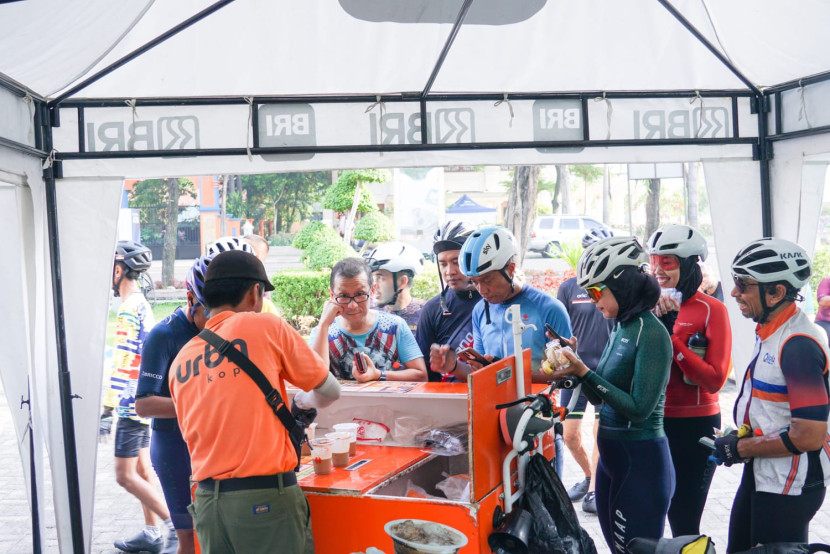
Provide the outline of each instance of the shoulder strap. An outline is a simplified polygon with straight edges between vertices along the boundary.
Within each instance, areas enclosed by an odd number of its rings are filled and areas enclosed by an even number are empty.
[[[304,436],[304,431],[297,423],[282,398],[279,391],[274,387],[258,367],[246,356],[229,342],[208,329],[204,329],[198,336],[214,347],[223,355],[239,367],[251,378],[264,394],[267,402],[287,430],[292,441],[296,445],[300,443]]]

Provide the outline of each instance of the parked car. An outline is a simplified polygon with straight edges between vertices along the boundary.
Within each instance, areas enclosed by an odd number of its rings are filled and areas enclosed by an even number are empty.
[[[559,249],[561,242],[579,242],[590,229],[598,227],[611,230],[608,226],[591,217],[583,215],[540,215],[535,218],[532,225],[528,250],[548,255],[553,255],[552,248]]]

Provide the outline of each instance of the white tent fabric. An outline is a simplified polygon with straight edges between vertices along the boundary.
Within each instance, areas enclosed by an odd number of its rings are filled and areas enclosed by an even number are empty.
[[[830,81],[820,79],[830,68],[830,3],[819,0],[661,0],[685,18],[724,60],[719,60],[657,0],[583,0],[579,2],[474,0],[455,36],[454,25],[465,0],[321,0],[313,3],[282,0],[136,0],[127,3],[104,0],[30,0],[0,4],[0,225],[13,242],[8,251],[23,263],[0,269],[0,288],[13,296],[0,300],[15,347],[0,354],[0,374],[13,407],[31,382],[37,480],[42,479],[42,447],[49,452],[61,550],[70,550],[69,499],[60,409],[59,369],[49,252],[55,244],[49,234],[38,115],[45,116],[44,104],[71,92],[56,109],[61,125],[51,129],[64,177],[56,182],[68,366],[71,373],[77,449],[84,539],[89,549],[95,453],[107,285],[122,179],[201,174],[250,173],[341,168],[463,165],[703,161],[713,218],[719,269],[728,284],[730,255],[747,240],[762,233],[760,181],[762,163],[751,158],[760,125],[750,101],[761,89],[818,75],[800,85],[765,97],[776,111],[764,117],[773,133],[806,133],[830,124]],[[830,152],[830,134],[776,140],[770,166],[772,227],[776,235],[797,240],[811,251],[828,160],[815,156]],[[213,13],[84,87],[78,85],[204,9]],[[727,301],[735,336],[735,367],[745,366],[753,327]],[[13,415],[28,479],[26,416]],[[426,112],[428,147],[420,148],[422,110]]]

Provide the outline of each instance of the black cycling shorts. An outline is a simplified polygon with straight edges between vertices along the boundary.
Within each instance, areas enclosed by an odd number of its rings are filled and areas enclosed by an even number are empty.
[[[140,448],[148,448],[150,444],[150,432],[149,425],[144,423],[127,418],[118,418],[115,436],[115,457],[122,458],[131,458],[138,457]]]

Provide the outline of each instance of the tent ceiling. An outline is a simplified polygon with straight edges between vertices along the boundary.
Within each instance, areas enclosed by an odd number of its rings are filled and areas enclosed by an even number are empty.
[[[382,3],[366,0],[303,2],[268,0],[236,0],[74,96],[90,98],[271,95],[373,94],[423,91],[449,35],[462,0],[394,0]],[[523,1],[475,0],[433,85],[432,92],[511,92],[738,89],[746,87],[654,0]],[[107,1],[30,0],[0,5],[0,73],[49,98],[72,82],[78,82],[212,4],[206,0]],[[830,35],[822,28],[830,18],[830,3],[819,0],[673,0],[672,4],[754,84],[763,87],[827,71],[830,67]]]

